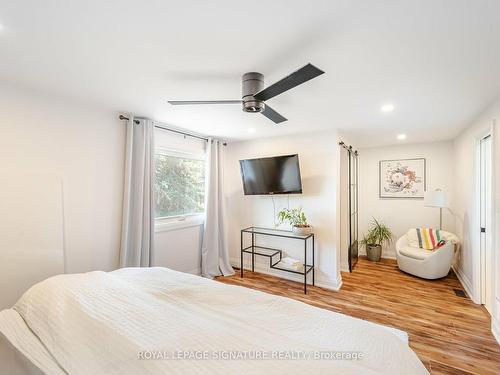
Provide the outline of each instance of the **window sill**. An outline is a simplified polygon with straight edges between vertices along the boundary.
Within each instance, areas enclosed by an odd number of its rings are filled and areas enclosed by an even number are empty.
[[[197,226],[204,225],[204,215],[193,215],[189,216],[173,218],[155,219],[155,233],[170,231],[180,229]]]

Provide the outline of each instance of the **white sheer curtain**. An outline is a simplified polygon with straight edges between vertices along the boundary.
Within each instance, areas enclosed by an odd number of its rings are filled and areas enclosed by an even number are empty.
[[[209,139],[207,146],[207,161],[206,180],[207,184],[206,195],[206,214],[202,245],[202,276],[209,278],[220,275],[228,276],[235,273],[230,264],[228,249],[224,231],[223,184],[223,146],[221,141]]]
[[[154,160],[154,126],[152,120],[142,119],[135,119],[131,115],[127,124],[126,151],[123,208],[122,233],[120,255],[120,267],[146,267],[151,266],[154,234],[154,197],[153,190]],[[138,125],[134,122],[139,120]]]

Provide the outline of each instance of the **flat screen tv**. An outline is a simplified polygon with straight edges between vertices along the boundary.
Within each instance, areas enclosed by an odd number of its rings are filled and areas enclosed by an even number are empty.
[[[298,154],[293,155],[289,155],[254,159],[240,160],[240,165],[244,191],[245,195],[293,194],[297,194],[302,193],[302,188]]]

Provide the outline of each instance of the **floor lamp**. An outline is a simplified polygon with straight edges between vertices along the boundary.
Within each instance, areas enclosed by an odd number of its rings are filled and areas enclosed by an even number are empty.
[[[440,208],[440,228],[442,231],[442,212],[443,208],[448,208],[448,198],[446,193],[440,189],[437,189],[433,191],[424,191],[424,206],[429,207],[436,207]]]

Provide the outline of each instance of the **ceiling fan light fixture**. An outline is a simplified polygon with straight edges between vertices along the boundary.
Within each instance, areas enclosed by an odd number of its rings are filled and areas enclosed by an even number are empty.
[[[288,120],[263,102],[283,93],[300,85],[324,73],[324,72],[310,63],[277,82],[264,89],[264,75],[257,72],[251,72],[245,73],[242,77],[242,95],[241,100],[213,100],[191,101],[167,101],[173,105],[219,104],[242,104],[242,108],[244,112],[253,113],[261,113],[277,125]]]
[[[243,104],[243,112],[256,113],[264,112],[265,106],[264,102],[257,101],[253,100],[248,100],[250,101],[244,101]]]

